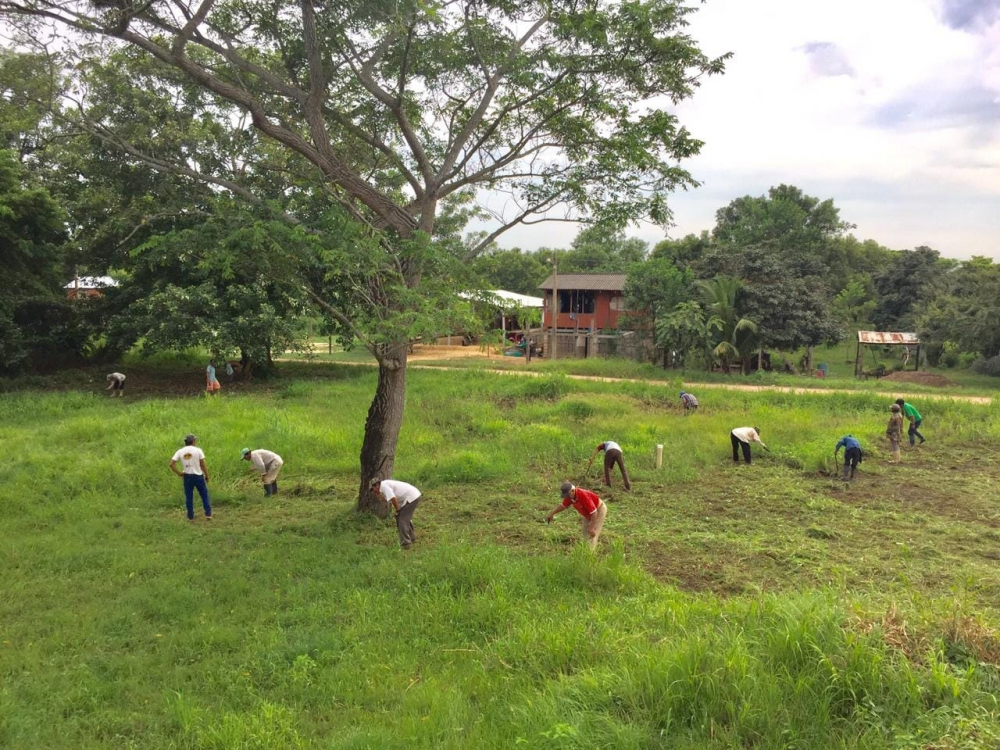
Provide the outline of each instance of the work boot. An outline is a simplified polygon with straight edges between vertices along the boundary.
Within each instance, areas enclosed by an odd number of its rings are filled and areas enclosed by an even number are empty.
[[[269,497],[272,493],[272,485],[266,484],[264,486],[264,491],[265,497]]]
[[[849,464],[844,464],[842,468],[842,473],[841,480],[847,482],[850,478],[850,468]]]
[[[275,479],[271,484],[271,494],[274,495],[278,494],[278,487],[277,482]]]

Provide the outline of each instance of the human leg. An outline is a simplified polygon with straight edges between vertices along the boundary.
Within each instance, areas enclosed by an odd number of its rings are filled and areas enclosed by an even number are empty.
[[[183,477],[183,481],[187,516],[189,520],[193,520],[194,516],[193,505],[193,494],[194,486],[193,479],[194,475],[186,474]]]
[[[733,461],[737,463],[739,462],[739,446],[741,442],[735,435],[731,433],[732,451],[733,457]]]
[[[399,511],[396,518],[400,545],[405,549],[409,548],[416,540],[412,519],[417,506],[422,498],[418,499],[402,506]]]
[[[919,438],[921,444],[926,440],[919,431],[919,428],[923,421],[919,419],[915,421],[912,427],[912,434]],[[912,443],[912,436],[911,438],[911,445]]]
[[[740,442],[744,459],[746,464],[751,464],[752,458],[750,443],[741,441]]]
[[[204,513],[206,518],[211,518],[212,514],[207,485],[204,476],[200,475],[192,475],[193,480],[193,486],[197,489],[202,501]],[[192,508],[192,516],[193,514],[193,506]]]
[[[613,451],[605,451],[604,462],[604,484],[609,487],[611,486],[611,473],[614,463],[613,457],[612,455]]]
[[[591,548],[596,549],[597,543],[601,534],[606,516],[607,510],[607,506],[603,501],[589,518],[585,519],[586,523],[584,524],[585,536]]]
[[[616,454],[613,458],[618,467],[621,472],[625,488],[629,492],[631,489],[630,480],[626,469],[621,451],[615,451]]]

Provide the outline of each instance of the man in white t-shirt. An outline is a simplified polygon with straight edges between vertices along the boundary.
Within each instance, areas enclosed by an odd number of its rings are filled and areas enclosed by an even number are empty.
[[[742,448],[743,456],[746,464],[751,464],[751,455],[750,444],[754,442],[758,443],[766,450],[770,451],[760,438],[760,432],[759,428],[753,427],[742,427],[731,430],[731,437],[733,456],[733,461],[739,463],[739,449]]]
[[[125,381],[126,377],[123,373],[115,372],[107,375],[106,379],[109,383],[107,390],[111,391],[110,397],[120,396],[124,397]]]
[[[264,449],[251,450],[245,447],[241,452],[242,459],[250,461],[256,471],[262,474],[265,497],[278,494],[277,477],[283,464],[281,456],[271,451]]]
[[[185,447],[176,451],[169,464],[170,471],[183,478],[188,521],[194,522],[193,491],[197,489],[202,500],[206,520],[212,520],[212,513],[207,486],[209,479],[209,474],[205,461],[205,453],[196,445],[197,441],[196,435],[190,434],[184,438]],[[176,464],[181,462],[182,470],[178,470]]]
[[[611,440],[600,443],[595,449],[588,463],[587,472],[588,473],[593,460],[600,451],[604,451],[605,455],[604,460],[604,469],[605,485],[611,487],[611,472],[616,464],[620,469],[626,491],[631,491],[631,486],[629,477],[624,463],[622,450],[619,444]]]
[[[404,550],[409,549],[416,540],[412,522],[412,518],[421,497],[421,492],[414,486],[400,481],[388,479],[382,480],[377,477],[370,480],[369,487],[371,491],[382,496],[390,506],[394,509],[400,544]]]

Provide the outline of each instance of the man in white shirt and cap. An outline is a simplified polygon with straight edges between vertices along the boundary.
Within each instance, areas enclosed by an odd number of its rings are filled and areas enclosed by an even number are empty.
[[[410,549],[416,539],[412,522],[412,518],[421,497],[421,492],[414,486],[400,481],[375,477],[370,480],[369,485],[370,491],[381,495],[394,511],[400,544],[404,550]]]
[[[107,389],[111,391],[110,397],[114,397],[116,396],[123,397],[124,395],[125,383],[126,376],[119,372],[114,372],[106,376],[106,380],[110,383]]]
[[[601,451],[605,451],[604,468],[605,485],[611,488],[611,472],[616,464],[620,469],[626,491],[631,491],[631,486],[629,477],[624,463],[622,450],[619,444],[613,441],[608,440],[598,445],[595,449],[588,464],[587,470],[588,474],[590,467],[597,454]]]
[[[753,427],[742,427],[731,430],[731,437],[733,456],[733,461],[739,463],[739,449],[742,448],[743,456],[746,464],[751,464],[751,453],[750,444],[755,442],[760,444],[766,450],[770,451],[760,438],[760,432],[759,428]]]
[[[252,450],[244,447],[241,452],[241,458],[251,462],[255,471],[261,472],[265,496],[270,496],[278,493],[277,477],[283,465],[283,461],[280,455],[265,449]]]

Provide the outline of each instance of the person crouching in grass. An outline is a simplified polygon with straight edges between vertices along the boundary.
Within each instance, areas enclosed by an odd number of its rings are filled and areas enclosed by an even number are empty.
[[[840,439],[835,446],[835,461],[838,461],[838,454],[841,448],[845,448],[844,462],[842,476],[842,481],[853,481],[858,464],[862,462],[863,458],[863,452],[859,441],[851,435],[847,435]]]
[[[106,379],[109,384],[108,388],[106,389],[111,391],[110,396],[113,397],[117,396],[124,397],[125,381],[126,377],[123,373],[115,372],[107,375]]]
[[[209,479],[209,474],[205,461],[205,454],[197,445],[196,435],[190,434],[184,438],[184,447],[175,452],[169,464],[170,470],[183,479],[187,517],[190,522],[194,521],[193,493],[196,488],[202,500],[206,520],[212,520],[212,513],[207,486]],[[182,471],[177,470],[176,465],[180,461],[182,466]]]
[[[731,437],[733,462],[739,463],[739,449],[742,448],[743,456],[746,464],[751,464],[751,443],[755,442],[760,444],[766,450],[770,451],[760,438],[760,432],[759,428],[753,427],[742,427],[731,430]]]
[[[369,483],[369,490],[377,494],[381,494],[386,501],[394,511],[399,539],[402,549],[409,550],[416,540],[412,522],[412,518],[422,496],[420,491],[412,485],[396,480],[382,480],[376,477],[371,479]]]
[[[255,471],[261,473],[265,497],[276,495],[278,491],[277,478],[283,464],[281,456],[269,450],[261,449],[252,450],[244,447],[241,452],[241,458],[251,462]]]
[[[546,519],[546,523],[551,523],[555,516],[571,506],[576,509],[582,518],[582,531],[584,539],[588,541],[590,548],[595,549],[605,521],[607,510],[607,506],[596,493],[575,486],[569,482],[564,482],[561,487],[562,502],[552,510]]]

